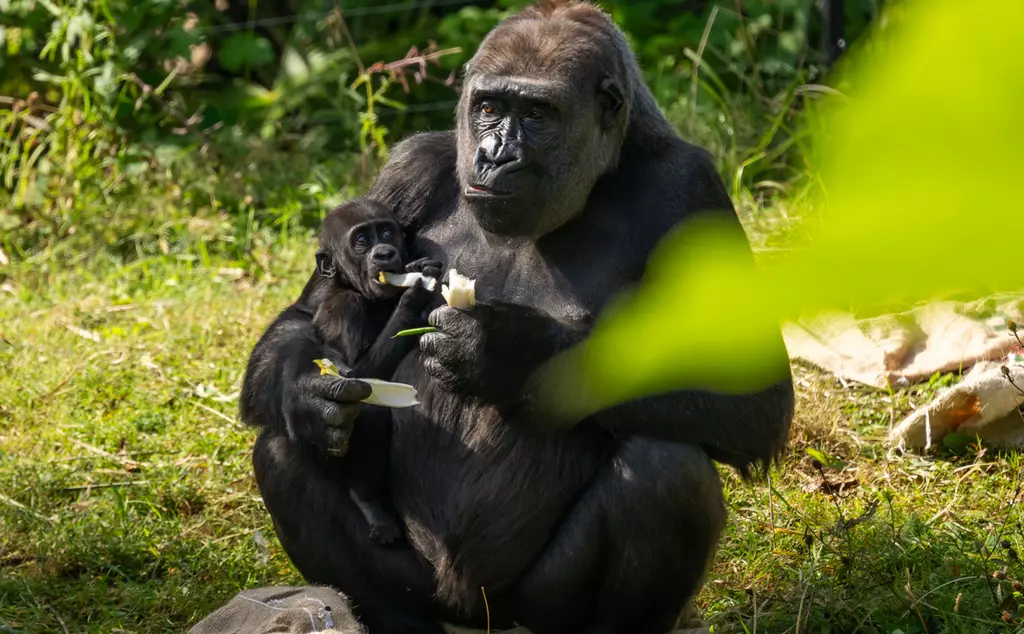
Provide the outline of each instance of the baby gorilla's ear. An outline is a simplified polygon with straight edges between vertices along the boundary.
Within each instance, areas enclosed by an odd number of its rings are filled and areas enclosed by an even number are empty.
[[[331,278],[335,276],[336,272],[333,259],[329,253],[321,250],[316,253],[316,270],[318,274],[326,278]]]

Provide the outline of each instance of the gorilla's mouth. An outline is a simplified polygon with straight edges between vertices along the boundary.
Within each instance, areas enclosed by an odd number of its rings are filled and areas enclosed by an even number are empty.
[[[396,267],[375,267],[371,269],[369,277],[372,283],[378,286],[390,286],[384,283],[380,280],[381,273],[392,274],[399,274],[401,271]]]
[[[504,198],[512,196],[512,192],[493,188],[480,184],[475,183],[467,186],[465,190],[465,196],[473,198]]]

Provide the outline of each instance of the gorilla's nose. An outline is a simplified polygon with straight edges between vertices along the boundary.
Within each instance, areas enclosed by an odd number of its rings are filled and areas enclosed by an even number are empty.
[[[501,167],[514,162],[520,161],[524,158],[521,144],[516,141],[510,140],[504,141],[497,135],[492,135],[483,139],[480,145],[480,149],[484,159],[494,167]]]
[[[373,261],[379,264],[387,264],[395,262],[399,259],[397,249],[390,245],[377,245],[372,249],[371,256]]]

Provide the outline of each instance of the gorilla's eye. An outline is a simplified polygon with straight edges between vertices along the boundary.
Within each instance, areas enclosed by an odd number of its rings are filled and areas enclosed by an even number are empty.
[[[368,240],[365,234],[358,234],[355,241],[357,248],[363,249],[367,246]]]
[[[492,115],[496,114],[497,110],[495,106],[489,102],[483,102],[480,107],[480,111],[484,114],[488,115]]]
[[[392,235],[390,229],[384,229],[381,233],[381,239],[386,241],[386,240],[390,239],[391,235]]]
[[[541,109],[537,108],[533,108],[526,113],[526,118],[534,120],[539,120],[544,118],[544,113]]]

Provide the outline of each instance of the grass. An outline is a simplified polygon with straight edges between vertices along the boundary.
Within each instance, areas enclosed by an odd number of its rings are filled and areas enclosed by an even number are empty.
[[[155,255],[124,266],[95,257],[59,269],[44,257],[8,266],[0,279],[0,632],[181,632],[245,587],[302,582],[279,546],[253,480],[249,454],[255,433],[236,421],[237,398],[247,353],[267,322],[300,291],[314,246],[311,240],[294,236],[264,245],[245,264],[212,256]],[[794,363],[799,401],[790,454],[769,480],[747,485],[722,468],[731,520],[697,605],[717,632],[1017,632],[1023,568],[1015,553],[1024,549],[1020,501],[1023,461],[1019,455],[985,452],[927,457],[888,454],[883,440],[891,425],[956,377],[947,375],[922,386],[891,393],[843,384],[815,370]],[[785,226],[785,214],[773,208],[747,218],[754,245],[770,250],[775,246],[772,227]],[[810,447],[836,459],[818,466],[806,451]]]
[[[7,280],[0,301],[0,519],[0,621],[9,631],[28,632],[178,632],[244,586],[301,581],[275,543],[273,531],[254,484],[249,455],[254,433],[236,422],[237,396],[248,348],[276,310],[284,306],[302,283],[298,241],[289,249],[274,250],[271,270],[251,273],[237,268],[203,267],[169,257],[132,267],[104,268],[102,274],[74,271]],[[260,549],[253,537],[258,530],[265,537],[270,551]]]

